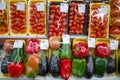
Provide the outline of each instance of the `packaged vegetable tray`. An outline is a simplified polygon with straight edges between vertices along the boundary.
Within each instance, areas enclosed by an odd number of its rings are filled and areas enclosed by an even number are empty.
[[[110,8],[109,4],[99,3],[91,3],[90,6],[90,13],[89,28],[89,35],[87,35],[91,38],[108,38],[109,36],[109,18],[110,14],[109,16]]]
[[[1,65],[1,70],[2,72],[1,77],[3,78],[7,78],[10,77],[8,78],[13,77],[22,77],[23,75],[24,65],[25,55],[24,51],[25,53],[25,47],[24,49],[25,41],[23,40],[13,40],[9,39],[5,41],[4,45],[3,49],[4,48],[5,53],[6,53]]]
[[[75,35],[87,33],[88,32],[84,32],[85,27],[84,23],[85,25],[85,12],[86,8],[85,10],[86,5],[83,1],[73,0],[71,1],[69,1],[69,8],[68,12],[69,10],[68,17],[68,33],[71,35]]]
[[[114,38],[115,38],[119,37],[120,33],[120,18],[119,15],[120,17],[120,13],[119,6],[120,8],[119,2],[120,4],[119,0],[110,0],[110,9],[111,7],[110,16],[110,36]]]
[[[48,52],[49,44],[47,39],[28,39],[26,45],[26,52],[27,54],[26,61],[27,59],[26,66],[25,76],[30,77],[28,78],[37,77],[38,78],[46,76],[48,72]]]
[[[9,34],[9,30],[8,19],[8,10],[6,9],[10,8],[8,6],[8,0],[1,0],[0,3],[0,35],[8,35]]]
[[[28,27],[28,33],[30,36],[34,35],[34,36],[38,35],[36,36],[46,36],[47,32],[46,21],[46,2],[41,0],[30,0],[28,3],[28,25],[29,29]]]
[[[116,65],[115,60],[115,51],[111,49],[111,43],[110,39],[106,39],[98,38],[97,40],[96,38],[95,47],[95,55],[96,53],[95,58],[95,76],[99,77],[108,76],[108,77],[111,76],[113,77],[116,76],[115,69],[116,71],[116,67],[115,63]]]
[[[48,35],[49,37],[54,36],[61,36],[66,33],[67,33],[67,18],[68,10],[68,6],[67,2],[57,1],[59,2],[48,2],[48,29],[49,27],[48,31]]]
[[[87,67],[85,66],[88,64],[86,58],[88,57],[89,53],[87,43],[87,39],[85,38],[75,38],[73,41],[72,52],[74,56],[73,60],[72,61],[72,74],[77,77],[84,77],[85,76]],[[90,65],[89,68],[91,68]]]
[[[50,47],[49,52],[49,71],[50,75],[54,77],[58,77],[60,74],[60,65],[59,65],[60,63],[60,59],[59,54],[60,56],[60,50],[59,50],[61,43],[61,37],[53,37],[49,38],[49,43]]]
[[[9,19],[10,33],[12,35],[27,35],[27,1],[25,0],[9,0],[9,16],[10,14]]]

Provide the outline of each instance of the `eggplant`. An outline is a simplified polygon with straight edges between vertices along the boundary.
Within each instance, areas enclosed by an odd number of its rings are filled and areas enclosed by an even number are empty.
[[[47,75],[48,71],[48,61],[47,56],[43,55],[42,55],[40,59],[38,72],[38,75],[45,76]]]
[[[116,68],[115,64],[116,66],[115,61],[116,60],[111,57],[109,57],[107,60],[107,67],[106,72],[109,74],[113,73],[114,71],[115,73]]]
[[[60,64],[59,54],[59,50],[53,50],[52,57],[51,55],[49,66],[49,70],[50,74],[54,77],[58,77],[60,74],[60,68],[59,64]]]
[[[8,73],[8,69],[7,69],[9,61],[10,63],[11,61],[11,56],[5,56],[1,64],[1,71],[2,73],[7,74]]]
[[[94,67],[94,63],[92,55],[89,55],[87,58],[87,60],[86,70],[85,74],[86,78],[91,78],[93,75]]]

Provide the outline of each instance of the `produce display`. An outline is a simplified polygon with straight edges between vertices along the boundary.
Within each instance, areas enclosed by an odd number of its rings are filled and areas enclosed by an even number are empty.
[[[10,14],[10,18],[9,20],[10,28],[10,34],[14,35],[18,34],[22,34],[23,35],[27,34],[27,31],[26,20],[27,22],[26,17],[27,13],[26,12],[26,1],[24,0],[17,1],[11,0],[10,1],[9,5],[10,3],[10,12],[9,10]]]
[[[43,2],[40,2],[31,0],[29,3],[29,35],[46,35],[46,12],[45,9],[46,11],[45,5],[47,5]],[[40,10],[39,7],[42,7]],[[41,5],[43,6],[40,6]]]
[[[84,33],[84,29],[85,17],[85,4],[83,2],[79,1],[73,1],[69,3],[69,11],[68,15],[69,13],[68,22],[69,32],[67,33],[72,34],[83,34]],[[80,5],[80,9],[79,7]]]
[[[91,9],[90,14],[89,29],[89,37],[94,38],[108,38],[109,34],[108,36],[109,32],[108,33],[109,25],[109,14],[110,8],[108,4],[93,3],[91,3],[90,6],[90,11]]]
[[[63,36],[61,35],[66,33],[67,21],[67,13],[63,12],[60,11],[60,3],[50,3],[49,6],[49,23],[48,21],[49,26],[49,30],[47,31],[49,31],[48,35],[50,36],[48,37],[53,36]]]
[[[6,6],[7,2],[6,4],[7,0],[3,0],[1,1],[0,2],[0,3],[4,5],[4,6],[0,8],[0,35],[6,35],[7,33],[7,36],[9,32],[8,25],[8,19],[7,10],[8,6]]]
[[[91,52],[89,51],[88,40],[87,38],[76,38],[71,41],[73,45],[71,47],[70,43],[65,43],[64,41],[66,37],[51,37],[49,40],[49,44],[47,40],[48,39],[38,39],[32,38],[27,40],[26,42],[22,40],[6,40],[3,47],[4,47],[5,56],[2,61],[1,66],[2,77],[4,77],[6,75],[9,77],[21,77],[25,76],[29,78],[34,78],[39,76],[43,77],[47,76],[51,76],[56,78],[60,76],[60,77],[64,79],[68,79],[72,76],[71,75],[78,77],[78,78],[85,77],[89,79],[93,77],[92,76],[100,77],[112,75],[116,75],[115,72],[118,68],[118,73],[119,71],[119,54],[116,55],[117,56],[116,59],[118,62],[115,61],[115,55],[114,50],[113,52],[110,47],[110,43],[109,39],[96,39],[95,42],[95,55],[94,57],[94,52]],[[44,48],[48,45],[50,45],[50,47]],[[116,52],[119,53],[119,52],[120,51]],[[51,44],[52,41],[52,46]],[[22,45],[17,45],[20,44]],[[54,47],[56,46],[57,48]],[[54,41],[54,45],[53,43]],[[59,42],[59,46],[58,44]],[[116,64],[117,62],[117,66]]]

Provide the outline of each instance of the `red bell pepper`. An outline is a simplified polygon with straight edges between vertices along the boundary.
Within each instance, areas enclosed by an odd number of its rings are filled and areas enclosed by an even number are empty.
[[[73,55],[78,58],[84,58],[88,56],[88,46],[83,43],[80,42],[80,43],[74,45],[72,49]]]
[[[71,71],[71,60],[69,59],[62,59],[64,60],[60,60],[60,74],[62,78],[66,80],[70,77]]]
[[[8,65],[8,72],[11,77],[20,77],[22,75],[24,68],[24,64],[22,63],[16,63],[10,62]]]
[[[103,57],[109,57],[110,53],[110,49],[107,44],[103,43],[99,43],[101,44],[97,44],[96,47],[96,56]]]
[[[38,39],[30,39],[27,41],[26,48],[26,52],[30,54],[37,53],[40,51],[40,48]]]

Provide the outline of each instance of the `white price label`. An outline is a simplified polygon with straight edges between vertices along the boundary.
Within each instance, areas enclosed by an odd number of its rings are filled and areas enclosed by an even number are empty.
[[[78,12],[81,13],[85,13],[85,4],[79,4],[78,7]]]
[[[44,11],[44,3],[37,3],[37,11]]]
[[[21,2],[20,1],[17,5],[17,10],[24,11],[25,9],[25,3]]]
[[[22,48],[23,46],[23,41],[19,40],[16,40],[14,43],[13,48]]]
[[[6,3],[4,2],[0,2],[0,10],[5,10],[6,8]]]
[[[107,14],[108,12],[108,6],[101,6],[100,11],[101,9],[101,13]]]
[[[93,48],[95,48],[95,38],[88,38],[88,47]]]
[[[65,3],[61,3],[60,6],[60,12],[63,12],[68,13],[68,4]]]
[[[70,44],[70,36],[68,35],[62,35],[63,43],[64,44]]]
[[[41,40],[40,43],[40,49],[44,50],[48,50],[49,46],[49,44],[48,40]]]
[[[110,40],[110,46],[111,50],[118,50],[118,41],[116,40]]]

